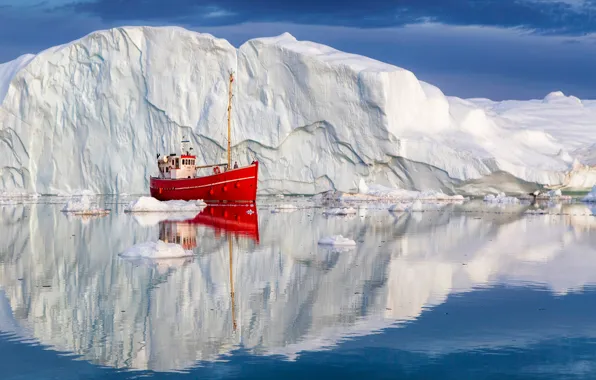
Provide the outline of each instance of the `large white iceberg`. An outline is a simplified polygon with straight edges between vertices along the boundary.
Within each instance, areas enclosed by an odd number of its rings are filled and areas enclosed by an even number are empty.
[[[320,44],[298,41],[287,33],[277,37],[253,39],[236,49],[225,40],[176,27],[127,27],[95,32],[81,39],[0,65],[0,192],[60,193],[86,187],[97,193],[147,193],[149,175],[156,172],[155,153],[176,150],[183,135],[190,135],[202,164],[224,161],[228,72],[236,72],[233,112],[233,159],[244,165],[257,158],[260,162],[260,193],[311,194],[328,190],[357,192],[361,178],[369,183],[410,190],[439,190],[445,193],[525,192],[539,184],[565,188],[589,189],[596,181],[594,133],[596,101],[584,101],[555,92],[542,100],[498,102],[481,99],[466,100],[445,96],[438,88],[418,80],[412,72],[364,57],[345,53]]]

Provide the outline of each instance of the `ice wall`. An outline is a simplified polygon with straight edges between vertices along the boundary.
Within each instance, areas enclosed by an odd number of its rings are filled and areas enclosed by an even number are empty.
[[[218,162],[224,159],[228,72],[236,72],[233,125],[234,159],[246,164],[256,158],[260,161],[260,193],[312,193],[332,189],[355,192],[362,177],[367,182],[418,190],[439,189],[449,192],[483,192],[488,187],[524,191],[536,184],[591,186],[595,177],[584,158],[594,156],[591,128],[573,128],[571,139],[536,125],[529,131],[524,117],[510,118],[495,111],[494,104],[445,97],[438,88],[420,81],[411,72],[364,57],[340,52],[324,45],[296,40],[290,35],[250,40],[237,49],[224,40],[178,28],[127,27],[95,32],[79,40],[0,65],[0,152],[3,158],[0,174],[0,191],[50,193],[88,189],[100,193],[147,193],[149,175],[155,172],[155,153],[177,150],[181,136],[190,134],[202,162]],[[552,109],[555,102],[561,111],[552,114],[551,125],[560,127],[593,126],[596,119],[592,102],[560,102],[557,93],[544,100],[540,109]],[[565,109],[583,107],[585,112],[570,115]],[[579,180],[571,181],[572,173],[582,172]],[[507,180],[493,178],[504,173]]]

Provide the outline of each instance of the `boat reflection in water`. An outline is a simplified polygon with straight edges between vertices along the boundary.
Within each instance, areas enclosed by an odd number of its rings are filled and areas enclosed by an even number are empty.
[[[229,278],[232,326],[234,331],[237,329],[233,269],[234,271],[233,242],[232,237],[245,237],[259,243],[258,216],[257,210],[254,204],[243,204],[241,205],[212,205],[208,206],[193,218],[181,221],[175,220],[166,220],[159,223],[159,239],[167,243],[173,243],[181,245],[186,250],[192,250],[197,248],[197,226],[205,226],[214,230],[217,239],[224,233],[227,239],[229,262]]]
[[[177,220],[166,220],[159,223],[159,239],[167,243],[174,243],[179,244],[188,251],[197,247],[197,226],[205,226],[214,230],[217,237],[224,234],[230,237],[246,237],[259,243],[258,214],[254,204],[242,205],[218,205],[208,206],[193,218],[181,221]]]

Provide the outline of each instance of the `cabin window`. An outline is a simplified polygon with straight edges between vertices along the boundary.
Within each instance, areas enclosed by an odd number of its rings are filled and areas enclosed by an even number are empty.
[[[169,167],[166,167],[166,172],[169,172]]]
[[[179,169],[180,167],[180,159],[178,158],[176,158],[176,168]]]

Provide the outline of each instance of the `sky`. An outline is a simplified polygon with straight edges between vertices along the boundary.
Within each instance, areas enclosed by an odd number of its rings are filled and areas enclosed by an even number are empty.
[[[438,86],[445,94],[464,98],[481,97],[497,100],[510,99],[541,99],[553,90],[585,99],[596,99],[596,0],[294,0],[14,0],[0,0],[0,62],[6,62],[26,53],[36,53],[46,48],[71,41],[94,31],[127,25],[175,25],[225,38],[237,47],[250,38],[278,35],[287,31],[299,39],[319,42],[347,52],[364,55],[411,70],[420,79]]]

